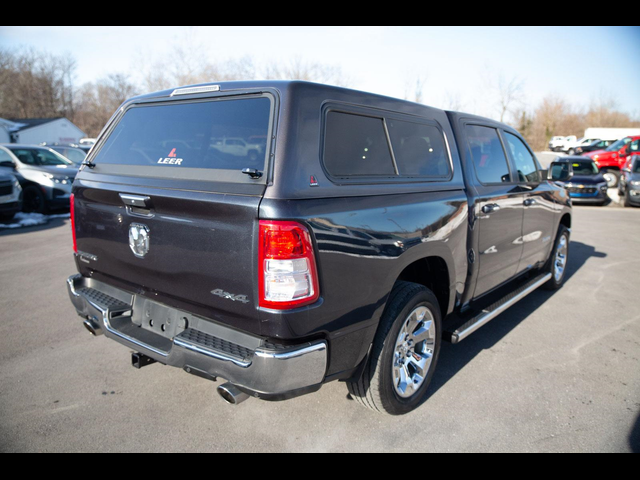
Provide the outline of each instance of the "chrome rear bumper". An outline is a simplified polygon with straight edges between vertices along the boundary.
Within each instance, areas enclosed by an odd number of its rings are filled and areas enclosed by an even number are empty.
[[[221,377],[237,386],[260,396],[277,396],[318,386],[323,382],[327,366],[327,344],[323,340],[292,346],[278,346],[270,344],[261,338],[239,332],[208,320],[147,300],[92,279],[77,275],[69,278],[67,284],[70,298],[80,316],[91,325],[94,334],[102,334],[159,362],[193,372],[200,372],[212,377]],[[161,310],[164,318],[174,319],[159,326],[144,322],[145,315],[135,310],[144,306],[144,312]]]

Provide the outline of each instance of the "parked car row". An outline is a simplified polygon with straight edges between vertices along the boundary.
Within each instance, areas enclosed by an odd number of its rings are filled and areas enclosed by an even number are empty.
[[[554,152],[564,152],[571,155],[585,151],[585,149],[592,148],[593,144],[597,144],[603,148],[612,142],[610,141],[604,140],[597,138],[585,137],[579,139],[575,136],[562,137],[556,136],[549,141],[549,149]],[[604,142],[609,142],[605,144]]]
[[[578,155],[586,157],[595,162],[599,172],[603,174],[610,189],[618,186],[622,175],[623,166],[630,160],[631,156],[639,154],[640,145],[640,135],[628,135],[617,140],[604,140],[588,138],[576,140],[568,140],[576,137],[553,137],[549,144],[549,148],[554,151],[561,151],[566,153],[570,156]]]
[[[41,213],[47,213],[52,210],[69,208],[71,189],[74,180],[80,166],[53,149],[41,146],[13,144],[0,144],[0,215],[4,221],[10,220],[18,211]]]
[[[640,143],[640,136],[629,136],[612,143],[610,146],[603,150],[589,152],[583,155],[594,161],[607,180],[609,188],[618,187],[623,168],[630,159],[630,157],[639,153]]]

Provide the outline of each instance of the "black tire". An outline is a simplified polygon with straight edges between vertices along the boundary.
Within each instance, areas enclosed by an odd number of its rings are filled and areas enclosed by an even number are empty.
[[[549,290],[557,290],[562,287],[565,280],[569,257],[570,237],[570,232],[568,228],[563,225],[560,225],[556,239],[548,261],[544,270],[552,275],[552,278],[546,283],[544,287]],[[564,238],[564,257],[561,275],[559,272],[559,264],[561,259],[558,256],[562,248]]]
[[[38,186],[32,185],[24,187],[23,194],[23,211],[27,213],[47,213],[48,210],[45,196]]]
[[[0,223],[8,223],[12,221],[15,215],[16,214],[2,214],[4,215],[0,215]]]
[[[624,195],[623,206],[626,207],[631,207],[630,193],[628,189]]]
[[[438,300],[432,292],[422,285],[406,282],[398,282],[392,291],[363,371],[359,379],[347,383],[351,397],[363,406],[380,413],[392,415],[401,415],[409,413],[422,403],[436,368],[441,346],[442,330],[442,322]],[[410,352],[418,356],[425,355],[421,359],[429,358],[428,366],[424,367],[426,374],[423,378],[416,368],[412,378],[422,378],[421,383],[395,381],[394,377],[399,371],[410,372],[414,364],[407,360],[409,355],[402,359],[398,351],[404,347],[398,344],[401,335],[412,328],[407,326],[411,323],[414,312],[425,312],[423,321],[417,321],[415,333],[421,331],[426,332],[427,321],[430,328],[435,328],[435,332],[430,333],[429,338],[410,347]],[[404,397],[399,393],[406,384]]]

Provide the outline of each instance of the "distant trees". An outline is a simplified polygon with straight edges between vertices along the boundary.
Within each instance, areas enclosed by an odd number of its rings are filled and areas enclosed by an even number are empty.
[[[640,120],[632,119],[630,115],[620,111],[618,105],[612,98],[604,96],[591,102],[588,107],[580,109],[569,104],[564,100],[556,96],[546,96],[531,114],[522,113],[527,119],[524,124],[514,125],[525,137],[534,149],[539,150],[547,148],[549,139],[553,136],[565,136],[574,135],[579,138],[583,136],[586,129],[590,127],[640,127]]]
[[[96,136],[123,101],[137,94],[203,82],[258,79],[299,79],[349,87],[353,82],[339,66],[322,64],[295,57],[286,62],[263,61],[257,64],[251,56],[224,60],[212,60],[205,45],[198,45],[188,30],[183,38],[178,40],[170,52],[161,58],[156,58],[140,53],[134,71],[113,73],[96,81],[78,86],[75,81],[77,63],[70,54],[52,55],[31,49],[9,50],[0,48],[0,118],[36,118],[67,117],[90,136]],[[640,121],[621,111],[613,98],[602,93],[585,108],[576,108],[558,96],[548,96],[532,109],[526,106],[524,81],[516,77],[507,77],[487,67],[483,90],[492,107],[485,115],[510,123],[520,131],[535,149],[545,149],[550,137],[556,135],[572,135],[581,136],[587,127],[625,127],[640,126]],[[405,84],[405,99],[423,103],[427,75],[421,74]],[[434,102],[434,106],[452,110],[464,110],[464,103],[458,94],[448,93],[440,102]]]
[[[140,93],[156,91],[184,85],[216,81],[264,79],[298,79],[346,86],[351,82],[340,67],[305,61],[301,58],[295,58],[288,62],[280,64],[273,62],[258,67],[250,56],[220,61],[210,61],[205,47],[195,48],[190,37],[176,43],[169,55],[162,58],[152,58],[141,54],[133,73],[113,73],[96,81],[77,86],[75,82],[76,62],[70,55],[51,55],[30,49],[14,50],[0,49],[0,118],[40,118],[67,117],[90,136],[97,136],[105,124],[123,101]]]
[[[28,118],[64,116],[72,117],[74,113],[74,89],[73,76],[76,66],[75,60],[70,55],[51,55],[30,49],[16,52],[0,49],[0,117],[5,118],[9,117]]]

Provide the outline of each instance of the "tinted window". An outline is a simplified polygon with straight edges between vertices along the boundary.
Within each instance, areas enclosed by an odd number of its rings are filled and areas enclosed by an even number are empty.
[[[630,137],[626,137],[615,142],[609,146],[606,150],[607,151],[617,151],[621,149],[624,146],[631,142],[631,138]]]
[[[442,133],[434,126],[403,121],[388,119],[387,124],[394,154],[400,176],[422,176],[445,177],[450,174],[450,166]]]
[[[94,159],[95,164],[110,164],[163,167],[169,171],[173,168],[223,169],[240,171],[245,168],[264,169],[266,152],[265,148],[269,125],[271,102],[267,97],[258,98],[212,101],[194,103],[168,104],[135,107],[127,110]]]
[[[509,133],[505,133],[505,139],[509,150],[514,161],[518,177],[518,181],[526,183],[540,181],[540,176],[535,158],[521,140],[516,136]]]
[[[9,148],[15,156],[24,164],[34,166],[59,166],[74,165],[71,161],[52,151],[41,149],[15,148],[11,147]]]
[[[565,163],[555,163],[551,165],[550,172],[552,180],[563,181],[568,180],[570,173],[569,164]]]
[[[86,156],[85,152],[79,149],[72,148],[68,148],[52,147],[52,149],[60,153],[68,159],[77,164],[81,164],[84,160]]]
[[[636,160],[634,164],[633,171],[635,173],[640,173],[640,160]]]
[[[585,161],[576,162],[572,163],[573,170],[575,175],[583,175],[588,176],[593,175],[597,175],[599,172],[598,168],[594,162]]]
[[[396,174],[384,128],[383,119],[343,113],[339,112],[328,112],[326,120],[324,155],[325,166],[331,175],[337,177],[366,176],[378,175],[395,176]]]
[[[492,128],[473,125],[466,125],[466,131],[469,147],[479,181],[485,184],[511,182],[510,174],[506,157],[501,143],[496,130]]]

